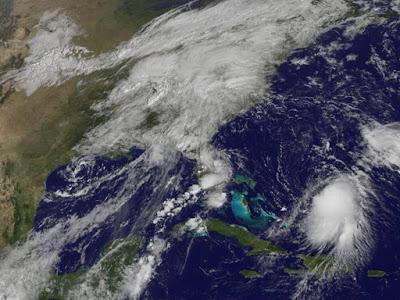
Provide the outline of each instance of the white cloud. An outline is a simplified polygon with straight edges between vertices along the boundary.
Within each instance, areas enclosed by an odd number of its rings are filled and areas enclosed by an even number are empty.
[[[373,125],[369,128],[365,127],[362,132],[364,138],[367,143],[368,149],[367,158],[375,164],[383,164],[390,167],[400,167],[400,123],[393,123],[384,125],[377,124]]]

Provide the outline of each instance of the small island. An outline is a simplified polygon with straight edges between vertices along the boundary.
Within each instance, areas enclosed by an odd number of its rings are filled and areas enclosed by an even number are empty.
[[[244,277],[248,279],[262,278],[264,276],[258,272],[254,270],[244,269],[239,272],[243,277]]]
[[[369,277],[376,278],[380,278],[385,276],[386,275],[385,271],[381,270],[371,269],[372,270],[368,270],[367,275]]]

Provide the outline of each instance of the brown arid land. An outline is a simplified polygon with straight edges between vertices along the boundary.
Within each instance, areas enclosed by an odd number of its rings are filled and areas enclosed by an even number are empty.
[[[105,97],[115,84],[115,80],[111,76],[113,70],[105,70],[84,77],[74,78],[56,87],[42,88],[29,97],[10,81],[0,84],[0,248],[24,239],[32,226],[36,207],[43,194],[45,180],[48,174],[58,166],[67,162],[73,157],[72,148],[77,144],[87,131],[101,121],[90,109],[92,103]],[[153,1],[139,0],[89,0],[85,1],[67,0],[16,0],[10,16],[12,20],[12,26],[8,28],[7,37],[0,41],[0,75],[8,70],[23,67],[24,59],[29,53],[28,41],[35,33],[35,26],[44,12],[61,9],[78,23],[84,34],[73,42],[89,49],[94,54],[109,51],[123,41],[129,39],[142,25],[162,12],[152,10],[150,6]],[[77,86],[79,81],[81,85],[78,90]]]

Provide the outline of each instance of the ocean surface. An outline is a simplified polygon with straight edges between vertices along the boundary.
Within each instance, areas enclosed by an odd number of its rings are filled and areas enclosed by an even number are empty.
[[[31,52],[22,69],[9,74],[29,95],[44,86],[55,86],[70,78],[122,64],[130,71],[105,98],[92,108],[107,120],[89,132],[75,149],[79,154],[69,163],[54,170],[47,178],[46,191],[38,207],[32,232],[26,241],[11,251],[0,264],[0,299],[12,298],[31,299],[61,282],[69,288],[62,295],[70,299],[393,299],[399,294],[400,201],[400,60],[400,20],[388,1],[361,2],[359,10],[373,11],[365,17],[358,11],[351,18],[344,2],[252,1],[228,0],[204,7],[184,7],[171,11],[152,21],[137,35],[111,52],[97,57],[81,55],[83,50],[73,43],[73,37],[79,34],[79,28],[72,19],[61,12],[49,12],[42,17],[40,30],[30,42]],[[145,241],[134,263],[124,266],[117,290],[110,291],[103,267],[104,250],[110,242],[141,236]],[[210,218],[237,225],[249,235],[282,247],[283,253],[249,254],[249,246],[243,246],[238,239],[206,229]],[[329,266],[308,267],[304,256],[328,259]],[[255,278],[245,278],[240,272],[245,269],[258,271]],[[368,270],[382,270],[382,277],[368,277]],[[79,278],[69,286],[62,281],[69,276]],[[159,118],[149,126],[143,126],[149,116]],[[93,278],[101,277],[101,284],[93,285]],[[126,154],[112,159],[110,153]],[[181,235],[178,228],[190,228]]]

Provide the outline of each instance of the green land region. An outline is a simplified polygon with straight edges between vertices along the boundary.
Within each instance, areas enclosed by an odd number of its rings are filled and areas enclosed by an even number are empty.
[[[378,270],[372,269],[367,271],[367,276],[370,277],[378,277],[376,278],[384,277],[386,274],[386,272],[382,270]]]
[[[213,232],[232,238],[236,239],[239,244],[244,247],[248,248],[250,249],[245,251],[247,255],[273,254],[281,254],[286,253],[286,250],[279,246],[271,243],[265,240],[259,238],[250,232],[244,227],[237,225],[230,225],[220,220],[216,219],[210,219],[207,223],[207,228],[209,232]]]
[[[71,80],[51,92],[48,88],[44,94],[47,99],[47,105],[57,105],[56,109],[46,118],[40,120],[40,125],[34,126],[21,138],[7,144],[2,144],[0,148],[0,160],[4,160],[7,166],[3,171],[3,176],[11,180],[13,187],[13,192],[10,196],[14,209],[14,229],[12,233],[3,232],[3,239],[9,243],[19,241],[31,229],[37,204],[44,191],[44,183],[49,173],[58,166],[67,162],[75,155],[73,148],[83,137],[86,132],[101,123],[104,119],[95,115],[90,108],[93,103],[106,97],[108,93],[126,73],[119,66],[112,69],[99,71],[80,79],[83,83],[78,90],[76,86],[77,79]],[[32,107],[31,113],[40,115],[40,107]],[[31,120],[25,117],[28,123],[21,126],[28,126]],[[72,89],[67,92],[61,90],[64,88]],[[20,109],[28,114],[25,108]]]
[[[82,138],[86,132],[103,121],[95,115],[90,108],[93,103],[104,98],[115,85],[114,69],[72,79],[56,87],[42,88],[29,97],[11,88],[8,83],[0,86],[0,202],[0,249],[8,244],[21,240],[31,228],[37,204],[44,192],[44,183],[48,174],[58,166],[69,161],[74,154],[72,149]],[[21,0],[15,2],[12,14],[16,22],[7,36],[18,42],[18,49],[0,49],[0,56],[4,56],[4,64],[0,63],[0,69],[5,72],[8,67],[20,67],[27,53],[27,41],[35,35],[35,26],[44,12],[60,8],[80,25],[84,34],[75,38],[74,42],[87,48],[96,54],[111,50],[120,43],[129,39],[146,23],[167,10],[160,7],[166,0],[89,0],[85,1],[69,0]],[[158,115],[150,111],[142,128],[150,128],[158,124]],[[256,182],[244,176],[236,176],[233,180],[254,189]],[[354,15],[359,13],[358,6],[352,1],[348,1]],[[76,85],[82,81],[86,84],[84,91]],[[208,4],[211,0],[201,0],[200,5]]]
[[[100,285],[101,281],[105,284],[108,290],[113,293],[117,291],[122,281],[125,268],[135,263],[138,259],[138,255],[144,244],[144,239],[141,237],[135,236],[124,239],[114,240],[104,247],[99,262],[99,270],[94,274],[89,274],[87,269],[82,268],[75,272],[62,275],[52,275],[49,284],[39,295],[39,300],[61,300],[66,299],[69,292],[74,288],[86,281],[95,291]]]
[[[252,189],[254,189],[257,183],[256,181],[244,175],[242,175],[238,174],[240,175],[235,175],[233,178],[233,182],[237,184],[242,184],[242,183],[247,185],[248,186]]]
[[[22,240],[31,229],[37,205],[44,192],[44,183],[49,173],[57,167],[70,161],[75,154],[73,149],[90,129],[104,121],[91,110],[91,106],[98,101],[104,99],[118,81],[127,76],[128,66],[118,66],[112,69],[99,71],[92,74],[71,79],[58,86],[41,88],[29,97],[22,92],[10,89],[0,106],[0,249],[6,245]],[[78,22],[85,34],[77,38],[74,42],[89,48],[94,54],[110,50],[121,42],[128,39],[146,23],[165,11],[154,9],[163,0],[91,0],[85,1],[67,0],[38,0],[34,5],[29,1],[23,0],[16,3],[14,13],[20,15],[17,25],[26,30],[25,42],[34,35],[33,27],[45,11],[62,7],[65,12]],[[150,112],[143,127],[147,128],[157,124],[157,115]],[[21,58],[21,52],[15,55]]]
[[[244,269],[239,272],[239,273],[244,277],[248,279],[262,278],[263,277],[262,274],[254,270]]]
[[[304,268],[284,268],[284,272],[290,275],[294,275],[303,274],[306,272],[315,270],[314,271],[317,276],[322,274],[325,269],[332,267],[334,263],[334,259],[332,257],[324,255],[314,255],[316,256],[310,255],[300,254],[295,257],[299,258],[302,262]]]
[[[245,227],[233,224],[228,224],[218,219],[209,219],[207,222],[207,228],[209,232],[213,232],[233,239],[238,242],[240,246],[244,247],[247,255],[261,255],[276,254],[292,256],[288,251],[283,248],[268,241],[261,239],[246,229]],[[321,274],[324,270],[333,266],[335,262],[333,257],[325,255],[319,255],[293,254],[293,257],[295,257],[301,261],[301,265],[295,268],[284,268],[284,272],[290,275],[303,274],[306,272],[315,270],[317,275]],[[351,272],[351,268],[343,266],[343,272]]]

